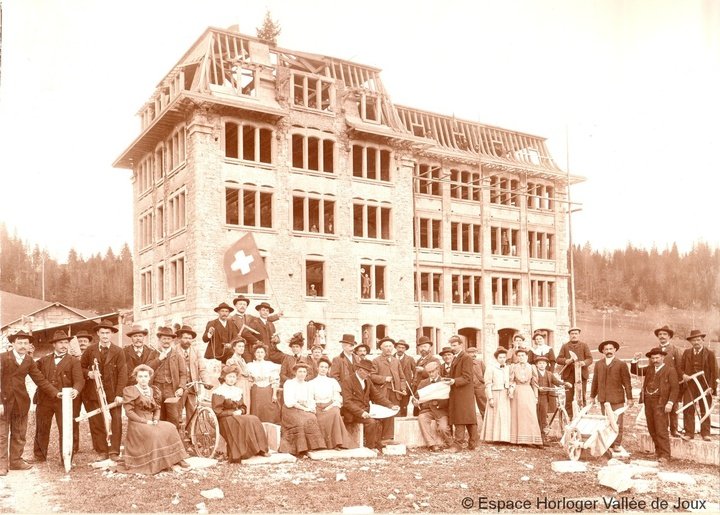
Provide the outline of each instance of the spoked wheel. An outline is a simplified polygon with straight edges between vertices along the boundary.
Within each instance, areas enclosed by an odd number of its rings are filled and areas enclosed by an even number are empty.
[[[580,458],[582,452],[583,446],[582,438],[578,429],[573,429],[569,435],[566,444],[566,446],[569,458],[573,461],[578,461]]]
[[[208,458],[212,458],[216,452],[219,444],[220,436],[219,425],[214,412],[207,408],[198,408],[198,412],[193,419],[190,430],[190,438],[197,456]]]

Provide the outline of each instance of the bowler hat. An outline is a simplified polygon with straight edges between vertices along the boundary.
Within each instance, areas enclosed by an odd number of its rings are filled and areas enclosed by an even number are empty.
[[[338,341],[341,343],[346,343],[355,346],[355,336],[351,334],[343,334],[342,339]]]
[[[668,333],[671,339],[674,335],[674,331],[666,325],[663,326],[654,330],[654,333],[657,338],[659,332],[663,331]]]
[[[365,370],[369,372],[372,372],[373,368],[373,364],[370,360],[364,359],[360,359],[355,365],[354,363],[354,368],[357,369],[361,369]]]
[[[598,351],[602,353],[605,346],[609,344],[613,345],[616,351],[619,350],[620,346],[618,342],[610,340],[606,340],[608,341],[604,341],[598,346]]]
[[[706,334],[701,332],[700,330],[694,329],[690,331],[690,333],[686,339],[689,341],[693,339],[698,337],[705,338]]]
[[[141,334],[146,335],[148,334],[148,330],[143,328],[139,325],[133,325],[131,329],[131,330],[126,333],[126,336],[130,337],[136,334]]]
[[[82,330],[78,331],[75,335],[76,338],[85,338],[89,340],[91,342],[94,338],[92,334],[86,330]]]
[[[443,347],[440,352],[439,355],[441,356],[449,353],[452,354],[454,353],[450,347]]]
[[[432,346],[433,344],[432,340],[428,337],[423,335],[419,338],[417,342],[416,347],[418,347],[424,344],[428,344]]]
[[[157,332],[156,335],[158,338],[164,336],[168,336],[174,338],[172,339],[176,338],[176,335],[170,327],[160,327]]]
[[[394,343],[396,348],[399,346],[404,346],[406,352],[409,348],[409,346],[406,341],[401,339]]]
[[[178,338],[184,333],[190,334],[192,338],[196,338],[197,334],[196,332],[192,330],[191,326],[187,325],[183,325],[181,328],[176,331],[176,337],[179,337]]]
[[[108,320],[103,320],[99,323],[95,327],[96,334],[100,329],[108,329],[112,331],[113,333],[117,333],[118,329]]]
[[[650,358],[651,356],[659,354],[664,356],[668,353],[659,347],[655,347],[650,350],[650,351],[646,353],[646,357]]]
[[[49,341],[50,344],[54,343],[58,341],[67,340],[69,341],[71,337],[63,331],[62,330],[58,330],[54,332],[53,336]]]
[[[242,295],[237,297],[233,300],[233,306],[236,306],[238,302],[244,301],[247,304],[245,305],[249,305],[250,303],[250,299]]]
[[[378,346],[382,345],[385,342],[391,342],[395,347],[396,342],[395,340],[389,337],[382,337],[377,343]]]
[[[32,343],[33,343],[35,339],[32,335],[28,333],[23,330],[20,331],[10,336],[9,335],[8,339],[10,343],[14,343],[17,338],[23,338],[27,339]]]
[[[223,302],[222,303],[217,306],[217,307],[213,309],[216,313],[220,313],[218,312],[223,309],[227,309],[229,311],[233,311],[234,308],[228,305],[227,303]]]
[[[353,352],[356,352],[359,348],[364,347],[366,350],[368,354],[369,354],[371,350],[369,346],[370,345],[368,345],[364,343],[359,343],[358,345],[354,347]]]
[[[256,310],[259,311],[260,311],[261,308],[266,308],[270,311],[268,312],[273,314],[274,310],[270,305],[270,304],[266,302],[262,302],[256,306]]]
[[[572,327],[568,329],[568,334],[574,331],[581,332],[581,329],[577,327]]]

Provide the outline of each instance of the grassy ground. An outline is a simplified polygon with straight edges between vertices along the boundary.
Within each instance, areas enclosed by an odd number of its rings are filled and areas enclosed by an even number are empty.
[[[337,512],[347,505],[370,505],[378,512],[464,512],[461,501],[469,496],[477,508],[478,497],[483,496],[493,500],[531,500],[532,509],[523,511],[573,511],[560,509],[544,510],[536,508],[536,498],[561,499],[598,499],[597,509],[585,511],[605,512],[602,496],[610,498],[615,492],[597,484],[597,470],[608,461],[604,458],[588,458],[589,472],[566,475],[551,472],[551,461],[567,459],[558,444],[542,450],[508,445],[481,445],[477,451],[455,454],[410,450],[406,456],[327,462],[304,460],[296,463],[268,466],[247,466],[225,463],[209,469],[181,472],[168,472],[149,477],[103,472],[90,468],[88,463],[94,459],[86,421],[81,426],[81,450],[70,476],[66,478],[57,458],[37,466],[31,479],[44,485],[41,491],[29,494],[43,497],[44,505],[57,512],[89,512],[170,513],[197,512],[196,504],[204,502],[210,512],[233,513],[244,512]],[[717,468],[676,461],[662,469],[690,473],[698,482],[693,487],[663,483],[656,493],[625,495],[650,503],[656,496],[673,503],[678,496],[691,500],[706,499],[715,503],[720,502],[720,487]],[[638,458],[644,457],[637,449],[631,415],[624,446]],[[221,500],[205,500],[200,491],[220,487],[226,496]],[[30,455],[34,427],[29,427],[26,456]],[[0,498],[0,511],[10,511],[11,507]],[[336,474],[345,473],[348,481],[336,481]],[[54,435],[50,450],[52,456],[57,447]],[[12,477],[29,473],[10,472]],[[28,506],[26,499],[15,507]]]

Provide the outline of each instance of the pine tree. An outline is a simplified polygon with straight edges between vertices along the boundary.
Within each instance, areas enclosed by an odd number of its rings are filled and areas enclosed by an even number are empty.
[[[278,22],[272,20],[271,14],[269,10],[266,10],[265,16],[261,27],[256,28],[257,37],[261,40],[266,42],[273,46],[277,46],[277,38],[281,32],[281,28]]]

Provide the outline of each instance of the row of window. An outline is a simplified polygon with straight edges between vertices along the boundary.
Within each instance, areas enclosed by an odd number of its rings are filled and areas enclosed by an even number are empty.
[[[474,274],[450,274],[452,297],[452,303],[461,304],[478,305],[482,303],[482,279],[480,275]],[[429,272],[420,272],[419,279],[415,275],[415,301],[442,303],[444,300],[443,296],[445,275],[441,272],[427,271]],[[508,277],[491,277],[492,305],[503,306],[518,306],[520,301],[520,279]],[[555,281],[531,280],[530,284],[531,290],[530,294],[533,307],[556,307]]]
[[[184,163],[186,159],[186,129],[184,125],[179,127],[165,140],[158,144],[154,152],[149,153],[139,164],[137,168],[137,175],[136,179],[139,194],[143,194],[151,189],[155,182],[162,180],[167,175]]]
[[[140,297],[142,306],[149,306],[156,303],[161,303],[167,300],[171,300],[183,297],[186,293],[185,274],[185,256],[181,254],[172,257],[153,268],[144,269],[140,271],[140,282],[141,288]]]
[[[166,236],[170,236],[185,228],[187,223],[186,214],[186,192],[184,187],[175,191],[168,197],[167,201],[158,205],[154,208],[149,209],[140,215],[138,223],[138,248],[143,249],[157,241],[162,241]]]

